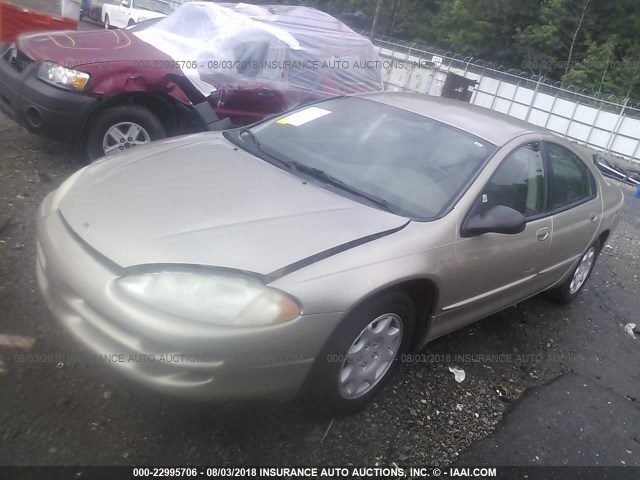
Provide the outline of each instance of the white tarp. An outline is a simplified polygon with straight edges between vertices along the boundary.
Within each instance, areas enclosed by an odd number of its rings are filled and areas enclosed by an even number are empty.
[[[180,64],[180,68],[201,93],[207,96],[219,89],[241,89],[246,79],[282,83],[284,92],[291,87],[331,95],[383,89],[375,50],[369,40],[352,31],[348,27],[329,15],[314,9],[303,7],[280,6],[271,8],[245,4],[218,4],[206,2],[190,2],[181,6],[169,16],[141,30],[135,28],[134,35],[163,52]]]

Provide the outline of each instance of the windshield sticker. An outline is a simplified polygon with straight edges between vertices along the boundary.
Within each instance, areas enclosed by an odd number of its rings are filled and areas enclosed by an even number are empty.
[[[474,145],[478,146],[479,147],[483,147],[483,144],[479,142],[475,141],[474,140]]]
[[[300,126],[331,113],[330,111],[317,107],[311,107],[278,120],[277,119],[277,123],[284,125]]]

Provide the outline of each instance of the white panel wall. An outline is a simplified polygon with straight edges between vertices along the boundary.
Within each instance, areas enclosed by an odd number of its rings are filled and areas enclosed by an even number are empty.
[[[535,98],[534,107],[546,111],[550,111],[553,105],[555,97],[545,93],[539,92],[538,93]]]
[[[622,122],[619,128],[619,132],[620,134],[635,138],[640,137],[640,119],[626,117]]]

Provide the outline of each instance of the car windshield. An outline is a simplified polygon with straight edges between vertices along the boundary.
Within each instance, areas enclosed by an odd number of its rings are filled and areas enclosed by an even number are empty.
[[[134,0],[133,5],[134,8],[167,14],[168,15],[172,12],[171,7],[166,3],[162,1],[158,0]]]
[[[249,150],[265,159],[280,160],[279,164],[297,174],[315,177],[320,181],[359,198],[409,218],[427,220],[438,216],[451,205],[461,191],[495,150],[495,146],[468,133],[421,115],[368,99],[355,97],[343,97],[315,104],[263,122],[237,133],[236,140]]]

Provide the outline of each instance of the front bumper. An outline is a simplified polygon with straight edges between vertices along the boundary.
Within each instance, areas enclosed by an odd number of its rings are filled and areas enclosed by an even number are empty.
[[[194,398],[221,400],[264,398],[286,400],[295,397],[307,376],[315,357],[340,319],[342,314],[304,315],[295,320],[277,326],[257,328],[226,328],[199,324],[175,317],[168,327],[168,315],[139,306],[120,296],[113,288],[113,282],[123,272],[93,251],[69,229],[58,210],[51,212],[51,194],[42,203],[37,219],[38,239],[37,277],[40,288],[54,316],[97,358],[111,358],[106,363],[136,381],[165,393]]]
[[[100,98],[87,93],[67,91],[48,84],[40,80],[37,76],[39,65],[13,48],[10,44],[0,42],[0,111],[27,129],[42,136],[68,143],[77,143],[82,137],[84,128],[90,117],[100,104]]]

